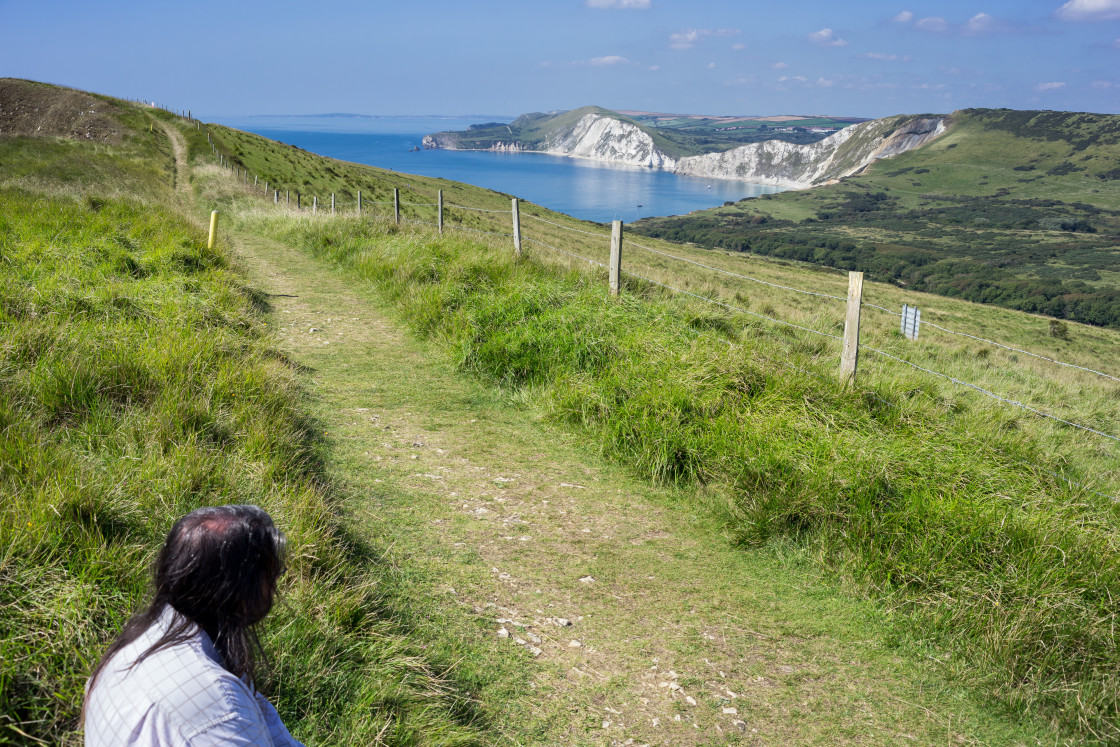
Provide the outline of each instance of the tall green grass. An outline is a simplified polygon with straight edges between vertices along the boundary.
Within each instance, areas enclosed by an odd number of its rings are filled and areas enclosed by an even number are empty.
[[[437,673],[447,665],[430,660],[381,598],[373,553],[340,530],[336,500],[323,482],[317,437],[291,365],[274,350],[260,311],[268,301],[243,285],[219,251],[206,249],[204,233],[168,209],[130,199],[76,198],[0,188],[0,743],[80,743],[76,721],[85,680],[110,639],[145,595],[151,560],[174,519],[197,506],[250,501],[266,508],[289,537],[294,556],[278,608],[269,619],[266,647],[274,663],[268,681],[282,715],[297,736],[311,744],[471,744],[479,742],[476,715],[464,690]],[[49,142],[44,153],[71,146]]]
[[[1115,626],[1119,596],[1117,506],[1107,499],[1075,494],[1049,474],[1046,456],[1009,414],[1001,418],[941,396],[930,383],[905,376],[870,387],[843,388],[818,360],[821,342],[723,314],[717,308],[668,298],[653,286],[631,285],[619,301],[606,295],[604,278],[514,258],[506,246],[498,249],[460,238],[439,238],[372,221],[281,218],[255,214],[244,219],[250,228],[306,246],[382,289],[417,333],[441,341],[462,368],[535,403],[553,418],[591,436],[603,452],[655,481],[698,486],[738,540],[749,545],[789,536],[813,549],[825,565],[877,595],[918,638],[931,638],[959,654],[957,670],[1015,709],[1046,715],[1086,741],[1120,741],[1120,661]]]

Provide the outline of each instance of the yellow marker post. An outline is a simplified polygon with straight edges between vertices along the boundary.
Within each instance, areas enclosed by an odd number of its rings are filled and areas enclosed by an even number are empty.
[[[208,249],[213,249],[217,235],[218,211],[212,211],[211,214],[210,226],[208,244]]]

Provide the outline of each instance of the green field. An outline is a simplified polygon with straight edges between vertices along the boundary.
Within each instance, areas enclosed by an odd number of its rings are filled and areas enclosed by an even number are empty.
[[[294,565],[265,642],[277,666],[267,684],[292,731],[310,744],[600,743],[627,735],[607,731],[624,699],[645,719],[632,737],[683,744],[752,743],[981,742],[991,744],[1109,744],[1120,738],[1115,621],[1120,568],[1115,561],[1120,465],[1116,445],[867,353],[855,386],[836,378],[837,342],[759,318],[760,314],[839,335],[844,305],[775,288],[777,284],[843,296],[843,272],[636,237],[627,238],[622,298],[608,296],[604,272],[554,250],[605,261],[609,231],[523,202],[524,257],[514,257],[509,237],[468,235],[460,228],[509,233],[509,206],[510,195],[326,159],[255,136],[81,93],[114,123],[97,142],[5,134],[0,141],[0,743],[72,743],[81,688],[94,657],[144,593],[147,562],[173,518],[198,504],[234,500],[263,504],[290,534]],[[541,660],[497,643],[490,628],[504,588],[494,552],[513,564],[518,532],[550,533],[569,520],[555,487],[536,503],[463,550],[479,519],[520,498],[515,471],[526,481],[602,496],[595,522],[531,556],[533,580],[506,602],[523,610],[587,594],[581,568],[596,567],[595,605],[602,658]],[[1113,381],[968,339],[901,339],[896,319],[866,310],[865,343],[1109,433],[1120,433],[1120,389]],[[871,282],[867,301],[892,309],[907,300],[947,325],[1111,374],[1118,332],[1048,319]],[[973,114],[928,148],[877,165],[870,175],[832,187],[733,206],[728,212],[772,207],[774,222],[811,214],[863,179],[912,179],[913,160],[984,147],[965,138],[1022,138],[1010,119]],[[679,696],[661,712],[641,703],[632,678],[650,671],[651,643],[682,629],[680,686],[697,694],[695,711]],[[788,695],[735,695],[745,722],[773,729],[755,736],[726,716],[730,696],[705,695],[697,651],[738,669]],[[670,530],[640,526],[628,540],[583,548],[585,532],[624,534],[623,520],[676,511],[697,538],[690,551],[658,550]],[[1087,171],[1050,174],[1056,184],[1102,183],[1093,237],[1112,232],[1107,143],[1085,145]],[[765,567],[754,592],[769,600],[748,611],[719,576],[673,575],[697,557],[720,558],[720,574]],[[401,189],[405,221],[434,223],[435,190],[445,192],[447,232],[391,221],[392,189]],[[39,84],[0,80],[0,96],[71,96]],[[709,615],[748,630],[725,642],[689,622]],[[286,284],[270,295],[248,281],[234,251],[262,278],[283,272]],[[202,218],[220,209],[224,236],[217,250],[206,250]],[[366,341],[358,348],[316,337],[322,325]],[[1065,139],[1035,167],[1064,172]],[[993,199],[1049,199],[1038,181],[1013,194]],[[392,314],[416,342],[393,342],[399,335],[374,313]],[[719,603],[670,608],[686,590]],[[319,197],[319,212],[294,211],[295,194]],[[864,678],[883,680],[867,701],[852,696]],[[664,566],[670,589],[639,586]],[[779,600],[798,609],[796,625],[778,617]],[[627,491],[626,517],[605,500]],[[294,205],[274,204],[272,189],[290,192]],[[948,730],[929,714],[952,708]],[[219,168],[206,134],[232,167]],[[926,200],[915,192],[899,195],[900,206]],[[845,668],[865,657],[871,672]],[[630,556],[650,543],[649,561]]]
[[[899,287],[1104,326],[1120,327],[1120,292],[1115,275],[1120,253],[1120,116],[997,110],[969,110],[952,114],[947,132],[929,145],[873,164],[866,172],[833,185],[747,200],[686,216],[645,219],[632,229],[650,236],[864,272]]]

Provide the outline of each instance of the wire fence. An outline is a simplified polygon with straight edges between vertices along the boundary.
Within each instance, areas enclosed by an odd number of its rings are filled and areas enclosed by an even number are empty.
[[[696,266],[722,274],[784,290],[843,302],[847,302],[847,298],[782,285],[725,270],[701,263],[697,261],[677,256],[640,245],[630,240],[627,245],[642,249],[651,253]]]
[[[444,202],[441,191],[438,202],[417,202],[401,200],[395,189],[393,201],[358,199],[335,203],[334,208],[371,205],[392,205],[395,221],[411,224],[501,238],[512,238],[520,253],[520,242],[538,246],[569,258],[614,271],[619,279],[623,276],[659,287],[671,293],[692,298],[729,311],[816,336],[849,344],[847,328],[844,337],[729,303],[710,295],[704,295],[621,268],[620,252],[612,251],[610,264],[579,252],[564,248],[542,235],[531,235],[521,218],[579,237],[591,237],[602,245],[615,240],[612,234],[585,230],[525,212],[518,213],[515,200],[512,209],[483,208]],[[1120,442],[1120,438],[1099,428],[1092,427],[1061,417],[969,381],[913,362],[899,355],[859,342],[857,332],[853,346],[932,377],[949,382],[997,402],[1113,442]],[[675,262],[703,269],[718,275],[769,287],[779,290],[851,305],[852,298],[778,283],[729,270],[627,240],[626,246]],[[1059,366],[1077,370],[1120,383],[1120,377],[1085,366],[1059,360],[1055,358],[923,320],[920,326],[979,342]],[[454,209],[480,214],[479,220],[486,220],[488,216],[507,216],[513,220],[513,233],[445,221]],[[439,213],[434,221],[401,215],[401,207],[424,209],[434,207]],[[859,299],[858,306],[872,309],[897,317],[904,315],[892,309]],[[1120,499],[1094,491],[1057,473],[1051,473],[1070,484],[1116,501]],[[241,170],[222,154],[223,166]],[[243,171],[246,184],[251,175]],[[300,206],[300,197],[297,192],[296,205]],[[328,204],[316,205],[324,211]],[[588,243],[586,239],[578,238],[574,241]],[[618,241],[621,247],[621,232],[619,228]]]

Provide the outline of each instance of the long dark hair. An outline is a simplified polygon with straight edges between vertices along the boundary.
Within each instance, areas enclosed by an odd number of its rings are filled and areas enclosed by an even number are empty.
[[[170,531],[155,563],[152,603],[131,618],[101,658],[91,676],[88,691],[92,690],[100,673],[115,654],[147,631],[169,607],[175,612],[172,623],[157,641],[141,653],[131,666],[135,666],[150,655],[191,638],[199,627],[207,633],[222,658],[223,667],[238,677],[252,680],[261,650],[254,626],[270,611],[277,582],[283,572],[286,541],[265,510],[250,504],[200,508],[180,518]]]

